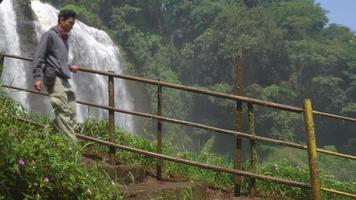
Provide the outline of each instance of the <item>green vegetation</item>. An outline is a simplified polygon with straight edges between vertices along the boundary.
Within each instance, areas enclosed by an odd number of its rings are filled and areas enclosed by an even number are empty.
[[[307,155],[306,151],[298,151],[288,148],[279,148],[261,145],[257,151],[266,152],[271,155],[268,160],[261,160],[257,165],[257,173],[269,176],[284,178],[309,183],[309,170],[307,164]],[[173,162],[165,161],[163,168],[165,176],[173,178],[191,180],[201,180],[206,181],[213,187],[219,188],[232,191],[233,180],[231,175],[210,170],[201,169],[182,164],[178,164]],[[354,179],[344,180],[344,175],[352,173],[349,169],[356,167],[356,162],[349,161],[342,159],[336,159],[330,156],[321,156],[320,160],[322,187],[331,188],[343,191],[352,192],[356,190],[356,183]],[[195,153],[185,151],[181,151],[173,144],[168,144],[163,146],[163,154],[204,163],[230,168],[234,168],[231,159],[207,152]],[[260,195],[265,196],[271,196],[283,198],[289,197],[295,199],[308,199],[311,195],[309,191],[264,181],[257,181],[257,189]],[[125,145],[153,152],[155,152],[156,143],[149,141],[121,130],[117,132],[116,142]],[[155,171],[156,159],[142,155],[118,150],[116,156],[121,162],[144,166],[153,171]],[[104,120],[100,122],[91,120],[82,124],[82,132],[92,136],[104,139],[108,139],[107,128],[107,124]],[[108,148],[90,143],[86,149],[91,152],[100,151],[108,151]],[[323,193],[323,199],[349,199],[344,197],[340,196]],[[248,178],[243,179],[243,187],[248,188]],[[244,171],[249,169],[248,162],[243,165]],[[337,170],[340,172],[339,176],[331,175]],[[101,133],[96,136],[95,133]],[[355,175],[351,174],[351,177]]]
[[[264,175],[309,183],[309,171],[307,163],[307,152],[288,148],[279,148],[271,146],[260,145],[257,151],[266,152],[270,155],[267,160],[261,160],[257,165],[257,173]],[[356,191],[356,181],[350,177],[356,176],[350,169],[356,168],[356,162],[343,159],[339,159],[334,157],[321,155],[319,160],[321,168],[321,177],[322,187],[335,189],[347,192],[352,192]],[[231,191],[233,186],[233,180],[231,175],[210,170],[202,169],[172,162],[164,161],[163,170],[166,176],[174,179],[197,180],[208,182],[210,186]],[[180,151],[175,144],[166,144],[163,148],[163,154],[181,158],[228,168],[233,168],[232,160],[226,157],[207,152],[195,153],[187,151]],[[257,180],[257,188],[259,195],[298,199],[308,199],[312,194],[308,191],[279,184]],[[133,135],[122,130],[117,130],[117,143],[153,152],[155,152],[156,143],[146,140],[141,137]],[[153,171],[156,164],[156,159],[146,156],[125,151],[117,151],[117,158],[122,162],[143,166]],[[82,124],[82,132],[94,137],[104,139],[108,139],[107,124],[105,121],[97,121],[91,120]],[[91,152],[98,151],[103,151],[108,152],[108,148],[89,143],[87,150]],[[323,199],[338,200],[351,199],[323,192]],[[243,187],[248,189],[248,178],[243,178]],[[243,170],[249,170],[249,165],[247,161],[243,166]],[[337,176],[332,175],[334,171],[338,171]]]
[[[259,146],[258,151],[264,152],[269,155],[267,159],[260,161],[260,164],[257,164],[259,173],[271,176],[275,176],[292,180],[296,180],[307,183],[310,183],[309,174],[307,152],[303,150],[300,150],[284,147],[285,148],[269,146]],[[347,191],[353,194],[356,190],[356,182],[354,178],[355,174],[351,169],[356,168],[356,161],[349,160],[321,154],[319,154],[319,166],[321,173],[321,185],[325,188],[332,188],[341,191]],[[257,187],[264,191],[273,191],[273,193],[291,196],[297,199],[307,199],[311,194],[307,191],[303,191],[297,188],[281,189],[287,186],[275,187],[276,185],[263,181],[257,182]],[[342,196],[338,196],[323,192],[323,199],[349,199]]]
[[[119,192],[120,185],[112,183],[108,175],[98,166],[89,166],[84,164],[81,152],[85,146],[77,145],[62,136],[56,134],[50,129],[50,125],[43,129],[38,127],[15,120],[11,116],[17,116],[26,117],[27,115],[17,103],[8,98],[8,94],[1,90],[0,93],[0,144],[1,148],[0,155],[0,199],[121,199]],[[47,120],[36,117],[36,120],[48,124]]]

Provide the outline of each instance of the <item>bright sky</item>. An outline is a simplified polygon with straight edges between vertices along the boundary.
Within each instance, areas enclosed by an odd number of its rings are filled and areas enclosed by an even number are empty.
[[[320,4],[325,10],[329,11],[327,15],[329,19],[329,23],[333,23],[340,24],[346,26],[350,28],[355,32],[356,32],[356,0],[315,0],[315,2],[320,3]]]

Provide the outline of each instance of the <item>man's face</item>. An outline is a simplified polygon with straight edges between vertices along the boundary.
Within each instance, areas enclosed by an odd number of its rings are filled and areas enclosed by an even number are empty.
[[[59,26],[61,27],[64,32],[69,33],[73,27],[75,23],[75,19],[72,17],[69,18],[65,20],[64,18],[60,18],[59,22]]]

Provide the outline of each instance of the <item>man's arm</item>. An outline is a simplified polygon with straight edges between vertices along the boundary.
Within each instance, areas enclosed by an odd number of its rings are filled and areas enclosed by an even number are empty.
[[[45,33],[41,38],[34,57],[33,65],[33,69],[32,74],[33,74],[34,86],[35,90],[40,91],[41,89],[42,82],[41,77],[42,71],[42,67],[45,63],[45,58],[47,54],[48,50],[49,38],[49,33]]]

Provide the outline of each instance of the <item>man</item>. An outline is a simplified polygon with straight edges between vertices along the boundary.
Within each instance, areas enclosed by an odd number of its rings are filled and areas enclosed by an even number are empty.
[[[58,131],[76,141],[77,140],[73,129],[73,125],[75,121],[75,111],[76,109],[75,94],[68,80],[71,78],[71,72],[76,73],[78,69],[78,66],[68,64],[68,52],[69,48],[68,43],[68,34],[74,26],[76,18],[76,12],[69,10],[62,10],[58,15],[58,24],[42,35],[33,62],[33,71],[34,87],[36,91],[41,91],[42,83],[46,88],[48,92],[50,102],[54,110],[55,115],[55,119],[54,121]],[[43,73],[43,80],[41,77]]]

